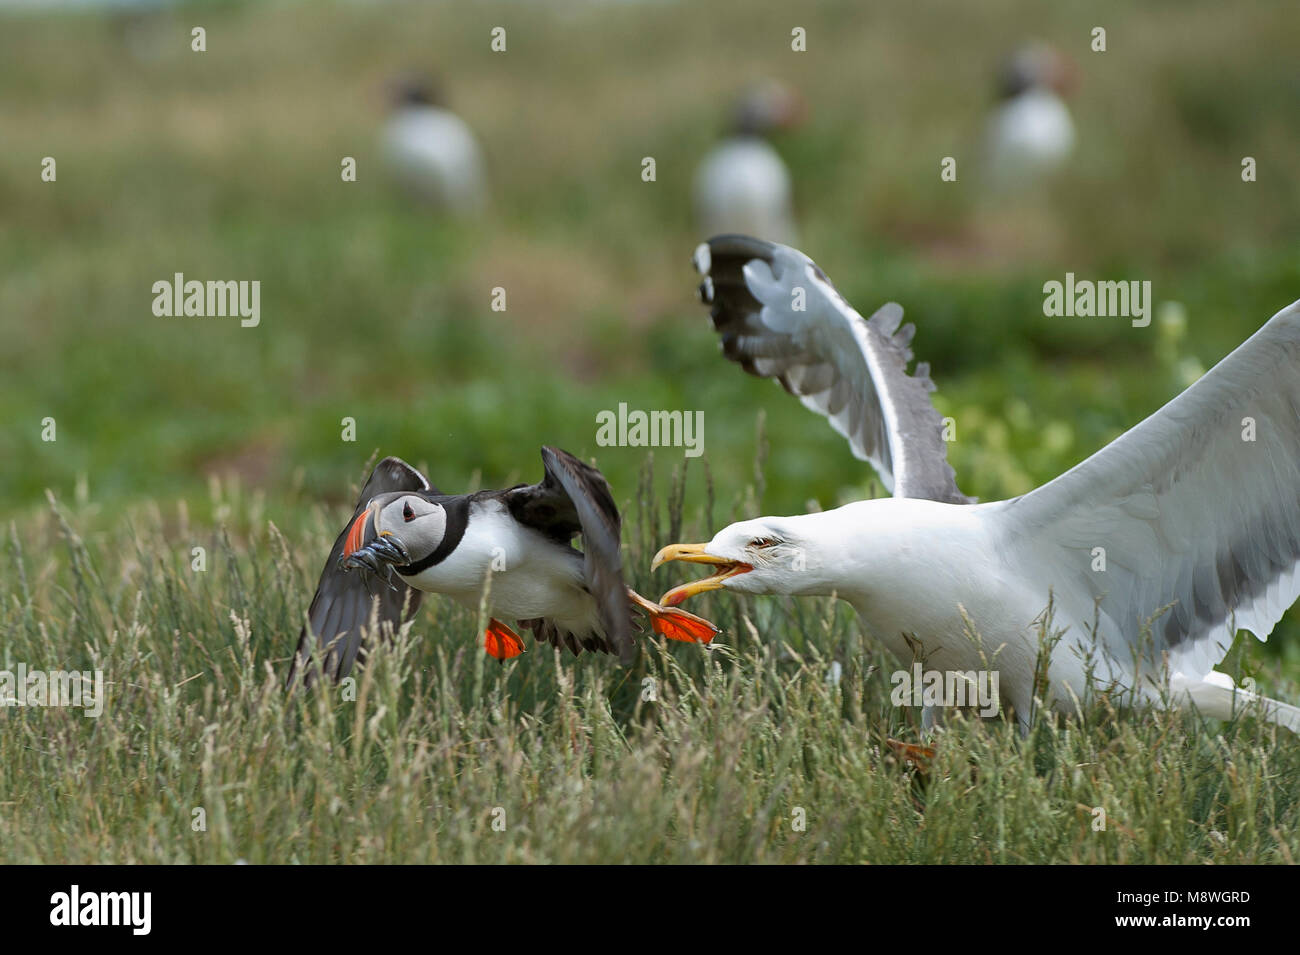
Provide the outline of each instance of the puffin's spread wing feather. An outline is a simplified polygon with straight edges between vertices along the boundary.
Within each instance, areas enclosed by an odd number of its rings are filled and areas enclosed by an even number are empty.
[[[544,446],[542,453],[546,475],[541,483],[512,489],[504,494],[506,504],[515,519],[566,545],[579,533],[582,537],[585,585],[597,604],[606,641],[625,664],[631,661],[634,648],[631,629],[631,610],[622,573],[621,550],[621,519],[607,482],[600,472],[561,449]],[[554,629],[543,622],[533,628],[540,638],[549,639]],[[576,653],[578,648],[571,636],[567,645]]]
[[[1166,406],[1067,473],[1023,497],[997,506],[1004,534],[1002,551],[1054,576],[1058,588],[1078,581],[1098,603],[1102,633],[1114,634],[1105,650],[1129,667],[1145,621],[1172,604],[1152,628],[1152,663],[1168,654],[1171,676],[1203,682],[1229,648],[1236,628],[1247,629],[1263,640],[1300,593],[1300,305],[1299,301],[1276,314],[1262,329]]]
[[[330,552],[308,612],[308,625],[303,627],[287,683],[292,688],[298,669],[307,663],[314,633],[318,647],[325,651],[324,671],[337,681],[347,675],[361,650],[363,628],[369,627],[373,610],[379,625],[399,626],[404,607],[408,618],[417,611],[422,595],[393,575],[391,583],[376,580],[359,571],[345,572],[338,566],[349,530],[373,498],[385,493],[400,491],[439,493],[420,472],[397,457],[387,457],[377,465],[362,489],[352,518],[336,540]],[[375,531],[368,520],[362,543],[367,544],[375,539]],[[310,684],[314,675],[309,670],[305,681]]]
[[[902,308],[888,303],[867,321],[846,302],[814,261],[795,249],[746,236],[722,234],[701,245],[695,253],[695,267],[704,277],[699,290],[722,340],[724,355],[753,375],[774,378],[811,409],[827,417],[836,431],[847,438],[856,458],[870,462],[894,496],[957,503],[972,502],[958,490],[943,439],[943,422],[928,396],[934,389],[926,363],[918,364],[913,375],[907,374],[913,325],[901,326]]]

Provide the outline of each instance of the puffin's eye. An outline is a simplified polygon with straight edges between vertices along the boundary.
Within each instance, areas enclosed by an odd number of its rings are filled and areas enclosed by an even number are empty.
[[[403,516],[404,522],[411,522],[416,516],[409,502],[404,502]]]

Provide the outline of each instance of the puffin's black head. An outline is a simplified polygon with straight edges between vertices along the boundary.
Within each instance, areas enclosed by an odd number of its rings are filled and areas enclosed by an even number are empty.
[[[1074,67],[1072,61],[1047,43],[1033,42],[1019,48],[1003,63],[998,76],[998,94],[1001,99],[1010,99],[1034,88],[1050,89],[1063,96],[1068,95],[1074,87]]]
[[[775,81],[768,81],[751,86],[741,97],[736,106],[733,122],[735,131],[741,135],[764,136],[799,125],[806,112],[806,103],[794,89]]]
[[[411,106],[441,106],[445,104],[443,92],[438,82],[429,76],[416,73],[410,73],[395,78],[390,85],[390,99],[394,107]]]

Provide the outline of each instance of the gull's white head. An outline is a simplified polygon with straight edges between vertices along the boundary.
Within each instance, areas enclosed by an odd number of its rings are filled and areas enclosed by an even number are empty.
[[[670,561],[706,564],[716,570],[711,576],[673,588],[661,598],[661,603],[672,607],[696,594],[711,590],[726,589],[742,593],[804,595],[826,592],[821,550],[807,536],[810,515],[795,517],[767,517],[735,523],[723,529],[710,542],[698,544],[671,544],[660,550],[653,559],[652,570]]]

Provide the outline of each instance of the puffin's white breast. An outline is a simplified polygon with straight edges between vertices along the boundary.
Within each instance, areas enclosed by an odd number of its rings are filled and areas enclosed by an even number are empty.
[[[485,178],[480,150],[476,139],[466,123],[450,111],[430,106],[406,106],[397,111],[389,121],[383,135],[383,152],[391,173],[403,187],[425,201],[461,212],[469,212],[481,207],[485,199]]]
[[[542,617],[571,621],[586,621],[594,612],[594,602],[583,586],[583,564],[581,555],[515,520],[499,500],[486,500],[474,506],[463,537],[443,561],[406,580],[409,584],[427,592],[444,594],[470,607],[478,607],[486,583],[490,587],[489,606],[492,615],[518,619]]]
[[[988,132],[990,160],[998,177],[1042,173],[1060,165],[1071,154],[1075,139],[1074,127],[1067,107],[1055,93],[1043,88],[1032,88],[1002,104],[991,117]]]
[[[739,232],[783,243],[794,242],[791,178],[784,162],[770,144],[757,137],[738,137],[723,142],[704,159],[696,174],[694,189],[697,216],[704,234],[711,235],[728,232]]]

